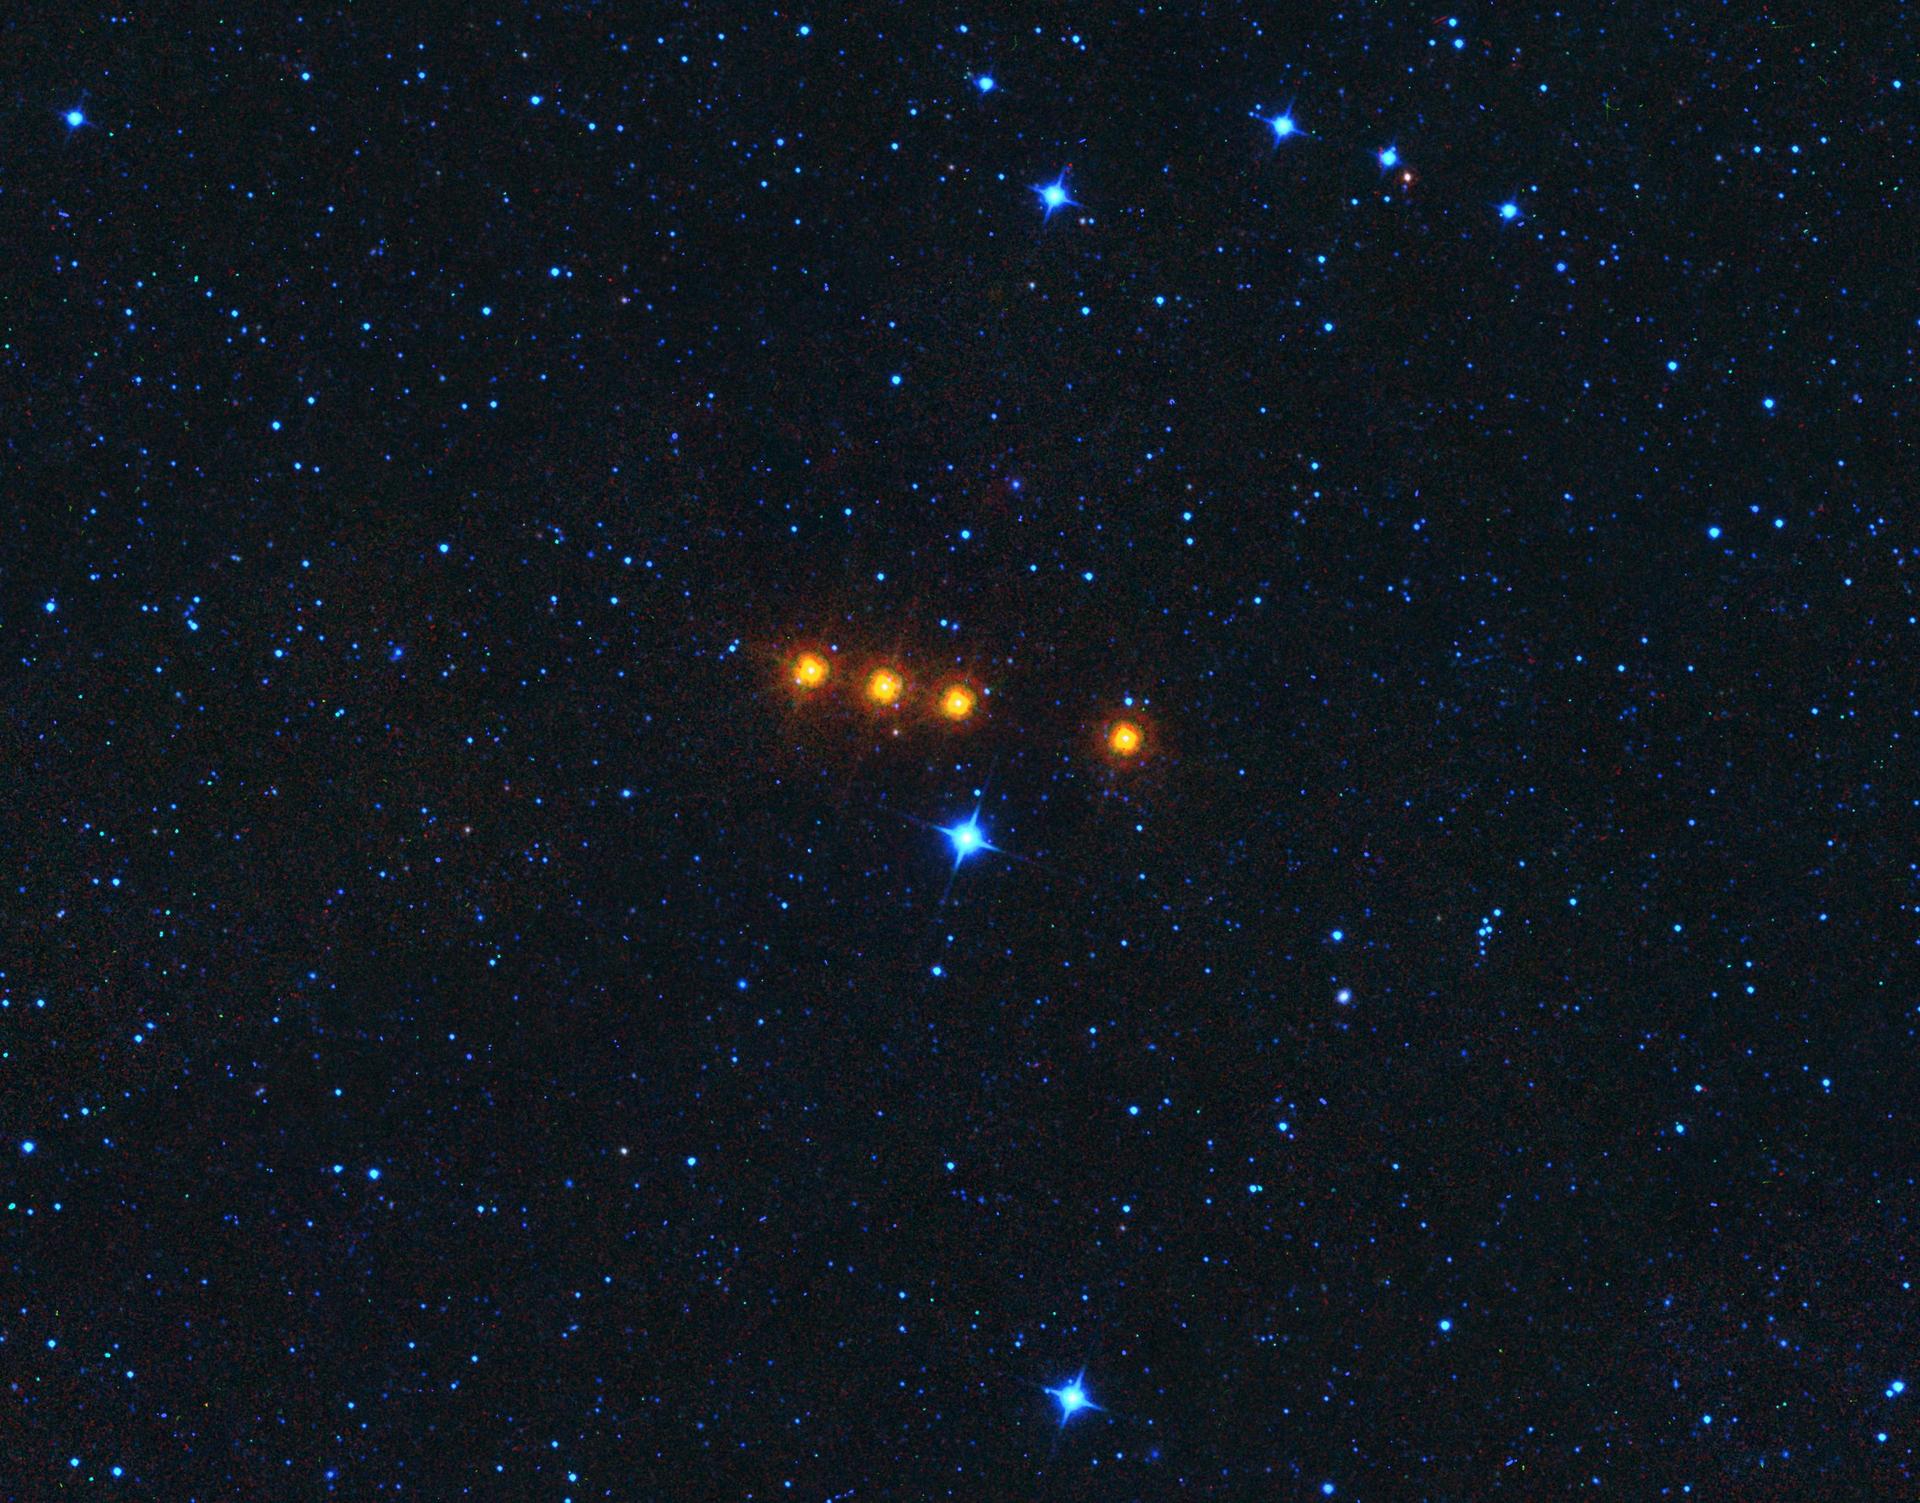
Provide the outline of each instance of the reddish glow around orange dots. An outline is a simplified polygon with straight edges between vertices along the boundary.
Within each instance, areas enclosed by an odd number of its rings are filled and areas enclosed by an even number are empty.
[[[1122,758],[1131,758],[1140,752],[1144,743],[1144,735],[1139,725],[1130,720],[1115,720],[1108,728],[1106,742],[1108,749],[1115,755]]]
[[[813,689],[823,686],[830,676],[831,669],[828,659],[819,653],[811,651],[803,651],[794,658],[792,664],[792,679],[797,686],[804,689]]]
[[[898,703],[904,690],[904,681],[898,671],[883,666],[872,671],[866,680],[865,691],[867,699],[877,707],[889,708]]]
[[[949,720],[958,722],[969,718],[976,708],[977,698],[973,690],[966,685],[955,683],[945,688],[939,699],[940,713]]]

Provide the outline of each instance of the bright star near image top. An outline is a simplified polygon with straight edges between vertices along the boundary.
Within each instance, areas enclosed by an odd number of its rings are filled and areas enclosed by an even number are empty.
[[[1053,182],[1035,186],[1034,190],[1044,207],[1046,217],[1050,217],[1055,210],[1073,205],[1074,201],[1069,196],[1064,186],[1065,172],[1063,171]]]

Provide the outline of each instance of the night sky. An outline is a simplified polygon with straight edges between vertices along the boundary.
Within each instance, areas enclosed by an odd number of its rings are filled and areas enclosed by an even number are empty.
[[[1916,688],[1914,26],[1898,9],[951,6],[289,7],[128,15],[35,4],[0,22],[4,721],[0,911],[0,1498],[1062,1501],[1912,1497],[1920,1381]]]

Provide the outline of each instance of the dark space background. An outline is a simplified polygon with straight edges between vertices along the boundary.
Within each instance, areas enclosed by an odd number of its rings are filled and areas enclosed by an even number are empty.
[[[1913,25],[1900,9],[860,5],[818,10],[682,6],[15,8],[0,25],[4,723],[0,913],[0,1494],[3,1498],[1062,1499],[1892,1498],[1915,1488],[1915,717]],[[946,671],[990,690],[965,731],[924,712]],[[1103,758],[1099,728],[1130,701],[1151,742],[1132,766]],[[911,681],[898,712],[864,712],[856,675],[888,659]],[[810,643],[836,655],[828,691],[795,695],[789,654]],[[974,811],[994,848],[958,864],[944,831]]]

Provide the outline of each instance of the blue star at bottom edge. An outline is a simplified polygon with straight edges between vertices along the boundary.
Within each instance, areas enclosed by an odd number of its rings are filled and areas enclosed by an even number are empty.
[[[1044,1391],[1054,1398],[1060,1409],[1060,1422],[1063,1427],[1077,1414],[1086,1410],[1098,1411],[1100,1407],[1091,1400],[1086,1391],[1083,1371],[1056,1388],[1049,1388]]]

